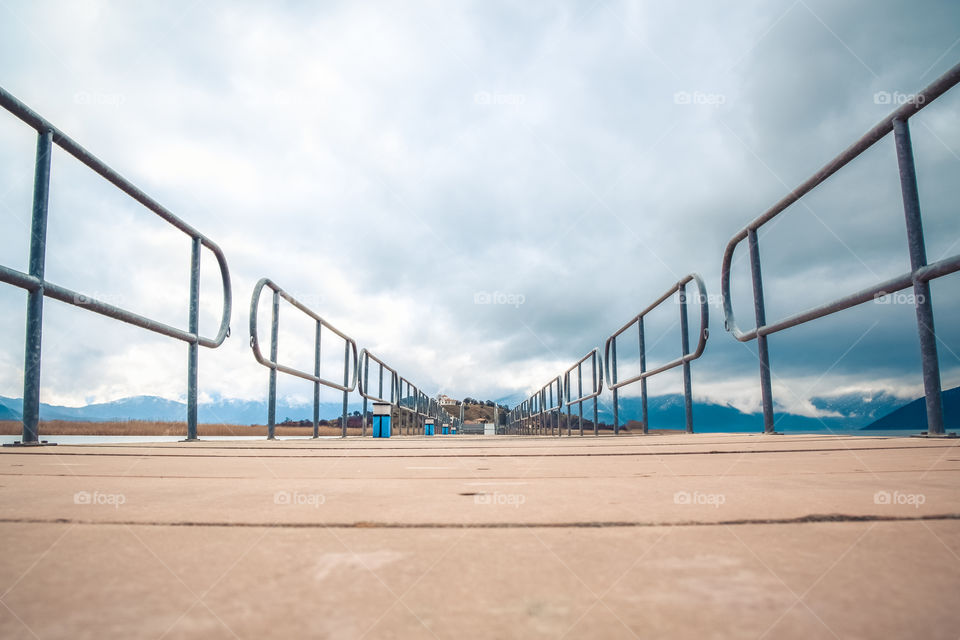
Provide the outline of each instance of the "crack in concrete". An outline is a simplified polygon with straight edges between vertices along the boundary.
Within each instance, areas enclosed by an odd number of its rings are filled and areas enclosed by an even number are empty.
[[[712,526],[781,525],[823,523],[906,522],[960,520],[960,512],[911,516],[859,515],[843,514],[813,514],[792,518],[740,519],[716,521],[686,521],[666,522],[644,521],[592,521],[547,523],[497,522],[475,523],[435,522],[414,523],[362,521],[321,523],[317,522],[219,522],[185,521],[166,522],[156,521],[97,521],[67,518],[0,518],[0,524],[51,524],[115,526],[242,528],[306,529],[517,529],[545,528],[549,529],[691,527]]]

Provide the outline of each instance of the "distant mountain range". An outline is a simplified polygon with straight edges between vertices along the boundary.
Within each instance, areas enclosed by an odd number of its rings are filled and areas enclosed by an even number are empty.
[[[19,420],[21,416],[19,412],[15,411],[4,404],[0,404],[0,420]]]
[[[902,399],[883,393],[870,397],[857,394],[812,399],[813,405],[823,411],[838,414],[830,417],[818,418],[782,413],[776,413],[776,429],[816,431],[822,430],[893,429],[922,430],[926,428],[925,407],[923,398],[904,404]],[[96,421],[148,420],[155,421],[184,421],[186,412],[184,403],[151,396],[137,396],[106,403],[93,404],[82,407],[69,407],[41,404],[41,420]],[[696,401],[693,407],[694,427],[697,431],[720,432],[753,432],[762,430],[762,416],[758,413],[745,413],[731,406]],[[226,399],[217,400],[199,405],[199,421],[205,423],[244,424],[266,424],[267,402]],[[684,427],[683,398],[679,393],[648,398],[650,429],[680,429]],[[960,387],[943,391],[946,428],[960,429]],[[280,399],[277,408],[277,422],[287,419],[299,420],[312,418],[312,404],[292,403]],[[641,418],[640,398],[629,397],[620,399],[619,419],[621,424]],[[22,400],[0,397],[0,420],[20,420]],[[338,402],[324,402],[320,407],[321,419],[334,419],[340,416],[342,405]],[[609,398],[603,398],[598,407],[599,420],[608,424],[612,422],[612,406]],[[584,419],[592,420],[592,402],[585,402]],[[512,395],[496,402],[513,406],[518,400]],[[363,409],[360,403],[352,402],[347,406],[350,413]]]
[[[822,411],[838,415],[827,417],[811,417],[780,412],[775,413],[775,426],[776,430],[811,431],[829,430],[848,431],[863,428],[902,405],[903,400],[884,393],[866,398],[860,393],[826,398],[813,398],[812,404]],[[695,431],[718,432],[758,432],[764,427],[761,413],[745,413],[732,406],[701,402],[693,402],[693,422]],[[685,425],[685,415],[683,397],[680,393],[648,398],[649,427],[653,429],[683,429]],[[640,421],[642,414],[640,398],[629,397],[620,399],[619,417],[622,425],[631,420]],[[612,422],[612,403],[607,399],[601,405],[598,413],[601,422]],[[585,402],[583,414],[592,416],[592,406]]]
[[[160,421],[185,421],[186,407],[184,403],[151,396],[137,396],[106,403],[93,404],[81,407],[69,407],[41,404],[40,414],[41,420],[89,421],[93,422],[135,420]],[[229,399],[220,399],[213,402],[199,404],[198,418],[201,423],[240,424],[247,425],[267,423],[267,401],[249,401]],[[276,412],[278,423],[288,418],[295,420],[312,419],[313,411],[312,404],[291,403],[278,399]],[[17,420],[21,418],[22,400],[0,396],[0,419]],[[342,414],[342,404],[338,402],[320,403],[320,419],[335,419]],[[348,412],[360,411],[363,406],[359,403],[349,403]]]
[[[926,430],[927,426],[926,417],[926,406],[924,398],[919,398],[893,411],[874,422],[866,428],[878,430],[899,429]],[[943,391],[942,400],[944,415],[944,424],[947,429],[955,429],[960,428],[960,387]]]
[[[840,431],[886,429],[922,430],[926,428],[925,407],[922,398],[904,405],[902,399],[883,392],[870,397],[858,393],[831,397],[815,397],[810,401],[819,410],[837,415],[818,418],[779,412],[775,414],[776,430],[799,431]],[[708,432],[753,432],[763,430],[762,415],[758,413],[745,413],[731,406],[704,402],[693,402],[694,430]],[[649,427],[653,429],[682,429],[686,426],[682,394],[670,394],[648,398],[648,411]],[[943,392],[946,428],[960,429],[960,387]],[[619,420],[622,425],[632,420],[640,421],[642,414],[640,397],[620,398],[619,407]],[[612,403],[607,396],[599,402],[598,416],[601,423],[612,423]],[[592,420],[592,401],[587,401],[583,405],[584,420]],[[518,401],[514,395],[498,401],[512,405]],[[572,414],[577,415],[577,406],[572,406]]]

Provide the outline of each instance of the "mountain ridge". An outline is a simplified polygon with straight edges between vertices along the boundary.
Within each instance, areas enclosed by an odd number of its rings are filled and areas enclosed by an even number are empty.
[[[837,416],[811,417],[777,411],[775,416],[777,429],[797,430],[926,429],[925,409],[922,398],[907,402],[888,394],[882,393],[867,397],[859,394],[812,398],[811,402],[816,409]],[[151,396],[134,396],[110,402],[74,407],[41,404],[41,419],[89,422],[140,420],[181,422],[185,419],[186,405],[182,402]],[[693,405],[694,429],[698,431],[758,431],[762,429],[761,413],[746,413],[730,405],[695,401]],[[251,424],[266,424],[267,401],[217,398],[211,402],[201,403],[198,409],[200,423]],[[683,429],[685,425],[683,398],[679,393],[648,397],[649,425],[651,429]],[[293,402],[279,398],[277,404],[277,421],[312,419],[312,403]],[[960,387],[943,391],[946,421],[949,428],[960,428]],[[639,397],[620,398],[619,418],[621,425],[641,419],[641,402]],[[21,419],[22,399],[0,397],[0,420],[17,420]],[[321,419],[335,419],[342,414],[341,402],[322,402],[320,406]],[[597,408],[601,423],[612,424],[612,405],[609,398],[602,398]],[[592,420],[592,402],[586,401],[583,407],[584,420]],[[351,414],[362,409],[361,402],[350,402],[347,409]],[[571,406],[571,415],[578,415],[577,406]],[[515,399],[516,393],[496,402]]]

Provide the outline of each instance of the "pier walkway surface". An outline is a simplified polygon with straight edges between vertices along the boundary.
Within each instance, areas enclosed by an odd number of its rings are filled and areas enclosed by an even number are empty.
[[[812,435],[682,434],[583,438],[456,437],[217,442],[5,448],[0,453],[0,638],[206,638],[320,637],[341,638],[721,638],[957,638],[960,633],[960,445],[957,440]]]

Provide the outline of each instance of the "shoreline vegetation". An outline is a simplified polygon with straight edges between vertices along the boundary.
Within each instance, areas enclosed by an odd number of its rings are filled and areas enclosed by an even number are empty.
[[[136,420],[101,422],[79,422],[58,420],[40,421],[39,431],[42,436],[71,435],[122,436],[186,436],[186,422],[169,422]],[[267,438],[267,425],[198,424],[198,437],[223,436],[257,436]],[[278,424],[275,429],[276,436],[311,436],[313,432],[312,426],[286,426]],[[0,435],[22,435],[22,426],[21,421],[0,421]],[[339,436],[342,432],[340,427],[320,424],[319,436]],[[348,425],[347,435],[361,436],[361,428]]]
[[[108,436],[186,436],[186,422],[147,421],[143,420],[87,422],[60,420],[42,420],[39,426],[40,436],[75,435]],[[267,438],[267,425],[202,424],[198,425],[198,437],[225,436],[250,436]],[[312,436],[312,425],[276,424],[275,436]],[[0,420],[0,436],[18,436],[22,434],[22,422],[15,420]],[[324,424],[322,420],[319,429],[319,436],[340,436],[342,432],[338,424]],[[347,436],[361,436],[361,430],[358,419],[348,421]],[[620,427],[622,432],[640,431],[640,424],[631,422]],[[651,429],[649,433],[677,433],[673,430]],[[601,433],[613,431],[608,425],[600,424]],[[592,423],[588,425],[585,420],[584,431],[592,434]],[[574,423],[572,430],[575,434],[579,430]],[[370,434],[369,423],[366,434]],[[563,430],[565,435],[566,429],[565,424]]]

